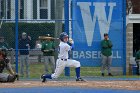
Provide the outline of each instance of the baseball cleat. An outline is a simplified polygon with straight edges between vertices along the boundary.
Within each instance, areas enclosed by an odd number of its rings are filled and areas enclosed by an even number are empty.
[[[108,75],[109,76],[113,76],[110,72]]]
[[[42,82],[44,83],[46,81],[45,74],[42,74],[41,77]]]
[[[82,81],[86,82],[86,80],[85,80],[80,77],[81,78],[77,78],[76,81]]]

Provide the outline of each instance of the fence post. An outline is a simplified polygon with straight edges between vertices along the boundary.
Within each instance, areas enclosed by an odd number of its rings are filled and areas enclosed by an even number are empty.
[[[123,0],[123,49],[124,47],[123,52],[124,58],[123,56],[124,61],[123,68],[123,75],[126,75],[126,0]]]
[[[64,3],[64,9],[65,23],[65,31],[69,36],[69,0],[65,0]],[[70,76],[70,68],[69,67],[65,67],[65,76]]]
[[[15,39],[16,43],[15,42],[15,47],[16,55],[15,53],[16,61],[15,59],[16,63],[16,73],[18,73],[18,0],[15,0],[15,37],[16,35]]]

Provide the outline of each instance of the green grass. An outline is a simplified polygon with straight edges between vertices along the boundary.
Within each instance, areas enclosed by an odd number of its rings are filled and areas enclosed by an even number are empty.
[[[42,63],[37,63],[33,64],[30,64],[29,68],[30,66],[30,78],[33,79],[39,79],[42,74],[45,73],[44,66],[44,64]],[[101,75],[100,68],[101,67],[81,67],[81,76],[87,77],[85,76],[91,77],[95,77],[95,76],[99,77]],[[119,76],[117,75],[112,78],[140,78],[140,76],[132,75],[128,76],[120,75]],[[75,77],[75,68],[70,68],[70,77]],[[60,78],[65,77],[64,72],[63,70],[63,72],[60,77]],[[20,66],[19,68],[19,73],[20,71]],[[51,73],[50,67],[49,70]],[[22,77],[20,78],[24,78],[26,77]],[[106,75],[105,77],[107,77]]]
[[[30,78],[40,78],[40,77],[44,72],[45,74],[44,68],[44,64],[42,63],[39,63],[35,64],[30,64]],[[93,77],[96,76],[100,76],[101,75],[100,68],[101,67],[81,67],[81,76],[85,76],[83,77],[89,76]],[[129,76],[119,75],[120,76],[117,75],[113,77],[116,78],[140,78],[139,76],[133,75]],[[75,77],[75,68],[70,68],[70,77]],[[60,77],[65,77],[64,72],[64,70]],[[50,72],[51,74],[51,70],[49,70]]]
[[[40,78],[40,77],[44,72],[45,74],[44,65],[43,63],[36,63],[34,64],[30,64],[30,69],[29,67],[30,71],[30,78]],[[81,67],[81,76],[99,76],[100,74],[100,69],[96,67]],[[75,68],[70,68],[70,75],[71,77],[75,77]],[[64,72],[64,70],[60,77],[65,77]],[[49,73],[51,73],[51,69],[49,67]],[[19,68],[19,73],[20,71],[20,66]],[[23,78],[25,78],[24,76]]]

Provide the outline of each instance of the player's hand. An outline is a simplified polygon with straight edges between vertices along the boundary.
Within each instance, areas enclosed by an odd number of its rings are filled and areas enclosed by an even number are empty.
[[[28,36],[28,39],[31,40],[31,36]]]
[[[16,73],[13,75],[15,76],[18,81],[19,79],[19,75],[20,74]]]
[[[70,44],[74,44],[74,42],[72,38],[69,38],[69,42]]]
[[[14,48],[9,48],[8,51],[12,51],[13,49]]]
[[[43,52],[49,52],[49,50],[43,50]]]
[[[109,40],[109,38],[106,39]]]

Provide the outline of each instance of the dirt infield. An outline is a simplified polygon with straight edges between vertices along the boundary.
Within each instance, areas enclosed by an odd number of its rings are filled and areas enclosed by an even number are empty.
[[[17,81],[13,83],[0,83],[0,88],[16,88],[27,87],[25,88],[32,87],[76,87],[91,88],[105,88],[120,89],[136,90],[140,90],[140,81],[90,81],[84,82],[68,81],[48,81],[44,83],[43,83],[39,81]]]

